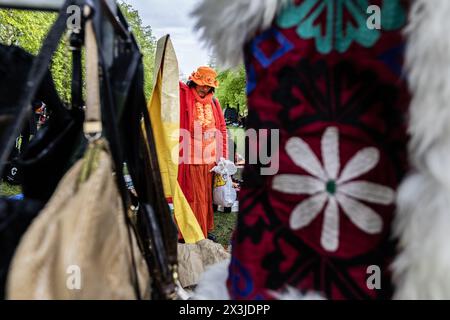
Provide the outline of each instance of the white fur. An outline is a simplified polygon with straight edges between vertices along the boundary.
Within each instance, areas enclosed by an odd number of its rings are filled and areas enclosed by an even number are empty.
[[[231,260],[228,259],[213,265],[206,268],[206,271],[202,274],[200,278],[194,294],[194,299],[199,300],[228,300],[230,299],[226,285],[228,274],[228,267]]]
[[[394,225],[394,235],[399,238],[399,253],[393,265],[393,278],[396,288],[394,299],[450,299],[450,38],[447,33],[450,28],[450,0],[416,0],[411,12],[409,25],[407,29],[408,43],[406,61],[410,86],[413,97],[410,109],[410,122],[409,131],[411,135],[410,150],[411,159],[415,172],[400,186],[398,198],[398,211]]]
[[[178,300],[187,300],[192,299],[193,295],[193,293],[189,290],[184,289],[179,282],[177,282],[177,286],[176,290],[177,292]]]
[[[214,55],[222,67],[237,67],[243,60],[243,47],[257,32],[267,29],[271,26],[276,15],[283,6],[291,0],[202,0],[191,15],[197,20],[196,29],[200,31],[203,39],[208,46],[212,47]]]
[[[290,287],[289,286],[286,290],[280,293],[276,292],[272,292],[273,297],[277,299],[278,300],[326,300],[323,296],[318,293],[313,292],[309,292],[305,294],[294,288]]]
[[[229,259],[208,267],[200,278],[199,282],[194,294],[193,299],[200,300],[230,300],[226,284],[228,273],[228,268],[230,263]],[[312,292],[307,294],[304,294],[294,288],[289,287],[288,289],[281,293],[275,292],[270,292],[277,300],[323,300],[324,298],[320,295]]]

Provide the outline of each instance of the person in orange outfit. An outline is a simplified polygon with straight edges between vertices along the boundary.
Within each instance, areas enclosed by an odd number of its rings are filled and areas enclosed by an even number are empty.
[[[213,174],[211,170],[220,157],[228,158],[227,141],[227,130],[222,110],[219,102],[214,96],[215,89],[218,88],[217,73],[210,67],[203,66],[194,71],[186,84],[180,82],[180,126],[182,131],[189,133],[189,148],[180,152],[180,156],[184,160],[180,162],[178,180],[183,191],[203,232],[205,237],[215,241],[215,237],[211,232],[214,228],[214,215],[212,199],[212,182]],[[184,137],[180,138],[181,145],[187,145],[182,141]]]

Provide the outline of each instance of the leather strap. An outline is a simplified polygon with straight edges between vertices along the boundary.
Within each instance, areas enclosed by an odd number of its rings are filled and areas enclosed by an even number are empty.
[[[86,59],[86,79],[87,93],[85,117],[84,132],[88,137],[99,137],[102,132],[100,92],[99,71],[99,65],[98,48],[96,36],[92,19],[88,19],[85,24],[85,37]],[[91,8],[90,7],[86,5],[84,14],[89,17]]]
[[[73,63],[72,80],[71,94],[72,100],[72,108],[77,109],[81,109],[83,106],[83,102],[82,89],[83,85],[82,80],[82,54],[83,36],[81,32],[80,33],[72,32],[70,41],[72,53],[72,65]]]
[[[91,76],[92,89],[88,85],[88,89],[94,90],[87,96],[87,110],[91,109],[90,114],[85,117],[91,120],[85,121],[85,129],[96,138],[100,133],[98,122],[102,125],[101,121],[103,117],[105,128],[101,127],[109,143],[112,157],[117,174],[115,174],[117,184],[122,200],[124,211],[124,218],[128,225],[132,226],[132,222],[128,214],[131,207],[131,201],[129,193],[126,187],[123,171],[124,157],[119,135],[115,101],[112,94],[109,72],[106,65],[102,50],[98,50],[98,46],[96,42],[97,50],[95,51],[93,42],[90,44],[91,48],[91,52],[96,52],[97,65],[96,69],[91,59],[91,65],[95,70]],[[132,257],[131,256],[132,269],[131,280],[134,285],[135,293],[138,300],[142,300],[137,273],[136,260],[134,254],[130,228],[127,228],[129,241]],[[92,28],[90,32],[88,27],[86,35],[92,38],[88,41],[97,41],[95,36],[100,34],[99,30],[100,26],[100,15],[91,16]],[[102,98],[100,101],[100,87],[102,94]],[[101,10],[99,7],[95,9]]]

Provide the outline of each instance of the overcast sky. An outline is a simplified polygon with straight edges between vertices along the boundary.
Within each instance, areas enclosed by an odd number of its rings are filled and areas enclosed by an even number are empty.
[[[178,58],[180,70],[184,75],[188,75],[200,65],[206,65],[209,61],[209,54],[200,41],[197,33],[193,31],[194,20],[189,15],[193,9],[198,0],[124,0],[133,6],[139,13],[145,25],[151,26],[154,34],[158,39],[166,34],[170,34]]]

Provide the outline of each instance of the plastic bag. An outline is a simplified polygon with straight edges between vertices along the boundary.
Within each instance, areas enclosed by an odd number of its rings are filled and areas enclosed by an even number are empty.
[[[215,173],[213,189],[213,200],[214,204],[225,207],[231,207],[235,203],[237,196],[236,190],[233,187],[231,176],[237,172],[237,169],[234,163],[230,161],[223,158],[221,158],[217,165],[210,171]]]

